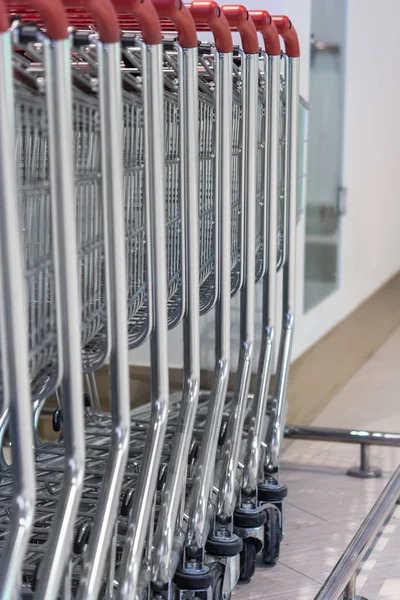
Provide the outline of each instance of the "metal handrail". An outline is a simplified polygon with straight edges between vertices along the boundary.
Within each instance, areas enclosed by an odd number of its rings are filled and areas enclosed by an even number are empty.
[[[400,495],[400,464],[353,538],[314,600],[351,600],[356,597],[355,593],[356,577],[356,570],[358,566],[371,546],[380,529],[396,503]]]
[[[300,426],[287,425],[284,432],[285,438],[295,440],[321,441],[351,444],[372,445],[400,447],[400,433],[394,432],[386,432],[364,429],[365,430],[353,429],[346,429],[322,427]]]

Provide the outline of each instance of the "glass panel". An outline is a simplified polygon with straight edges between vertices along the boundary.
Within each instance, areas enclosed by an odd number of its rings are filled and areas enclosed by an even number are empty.
[[[300,96],[299,113],[298,151],[298,173],[297,196],[297,219],[299,220],[304,210],[305,199],[304,196],[305,189],[306,171],[307,143],[308,121],[308,103]]]
[[[310,74],[308,168],[306,210],[305,287],[304,307],[306,311],[318,304],[336,289],[338,284],[338,251],[341,197],[343,192],[341,187],[343,132],[344,62],[346,7],[346,0],[312,0],[312,34],[310,60]]]

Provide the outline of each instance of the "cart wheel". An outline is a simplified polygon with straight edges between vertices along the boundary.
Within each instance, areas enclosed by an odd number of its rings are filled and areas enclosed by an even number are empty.
[[[125,492],[121,505],[120,513],[122,517],[126,517],[129,516],[129,515],[133,500],[133,496],[134,490],[130,489]]]
[[[280,519],[281,519],[279,510],[272,507],[266,509],[267,519],[264,528],[264,537],[263,560],[265,564],[271,565],[275,565],[279,558],[280,550],[280,545],[282,537]]]
[[[83,394],[84,406],[86,408],[91,408],[92,404],[90,395],[86,392]]]
[[[225,567],[222,563],[218,562],[213,562],[209,566],[214,578],[212,588],[213,600],[230,600],[231,594],[228,595],[223,598],[222,593],[223,595],[223,584],[225,572]]]
[[[61,430],[63,420],[63,416],[62,409],[56,409],[53,414],[52,421],[53,430],[56,432],[60,432]]]
[[[82,523],[78,529],[75,536],[73,547],[73,552],[78,555],[83,553],[84,549],[88,542],[90,534],[90,523]]]
[[[243,583],[248,583],[253,575],[255,570],[257,550],[255,541],[251,538],[247,538],[243,540],[243,547],[240,553],[240,572],[239,581]]]
[[[219,447],[225,446],[224,445],[226,440],[228,424],[228,416],[224,415],[222,420],[221,425],[218,442]]]

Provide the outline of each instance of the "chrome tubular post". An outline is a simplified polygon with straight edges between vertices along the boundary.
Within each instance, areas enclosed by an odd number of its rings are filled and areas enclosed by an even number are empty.
[[[188,544],[203,547],[207,538],[208,508],[209,498],[214,476],[215,457],[217,452],[218,434],[220,430],[230,370],[230,321],[231,231],[227,224],[231,222],[231,166],[232,144],[232,53],[220,53],[215,51],[216,137],[216,163],[214,189],[217,197],[215,203],[218,207],[219,218],[216,224],[216,235],[220,249],[219,294],[216,305],[215,330],[215,363],[213,381],[195,478],[193,485],[189,510],[188,535]]]
[[[268,56],[264,54],[266,69],[267,95],[266,102],[266,160],[265,168],[266,172],[264,196],[266,203],[266,212],[268,226],[267,233],[267,258],[266,271],[263,277],[262,306],[262,334],[261,347],[257,371],[256,383],[244,462],[243,481],[243,491],[248,495],[254,493],[257,488],[261,458],[262,444],[272,362],[274,347],[276,311],[276,286],[277,238],[278,182],[279,127],[280,56]]]
[[[151,363],[151,411],[148,432],[139,476],[136,486],[129,518],[128,530],[117,579],[118,583],[117,599],[124,600],[135,597],[144,545],[157,484],[158,469],[167,422],[169,398],[168,378],[167,327],[167,292],[165,247],[164,153],[163,118],[163,103],[162,44],[148,45],[142,42],[143,101],[145,134],[146,195],[150,197],[150,213],[148,217],[152,225],[151,230],[150,243],[152,247],[152,280],[150,284],[153,288],[152,299],[153,325],[150,341]]]
[[[242,106],[243,114],[243,162],[242,175],[243,179],[242,188],[244,211],[244,228],[246,239],[244,246],[244,282],[240,298],[240,348],[238,368],[235,387],[227,429],[227,435],[224,447],[218,496],[217,519],[223,519],[232,516],[235,508],[236,500],[235,488],[239,455],[241,444],[251,373],[251,368],[254,350],[255,273],[255,225],[256,203],[256,169],[257,135],[258,69],[258,54],[249,54],[241,53],[242,77],[243,86],[242,90],[243,98]]]
[[[20,595],[22,565],[30,536],[33,521],[35,505],[35,473],[33,451],[32,407],[30,400],[30,387],[28,357],[28,330],[23,258],[20,240],[19,202],[17,193],[14,144],[15,134],[14,101],[10,32],[0,32],[0,260],[0,286],[1,296],[0,319],[3,398],[2,412],[9,415],[12,447],[13,499],[11,512],[12,516],[6,543],[2,552],[0,571],[0,597],[5,600],[11,600]]]
[[[83,566],[83,574],[80,582],[77,599],[96,599],[102,584],[102,575],[115,527],[120,490],[128,454],[130,418],[129,371],[128,360],[126,264],[124,206],[122,140],[122,95],[120,65],[120,43],[104,44],[97,42],[100,106],[102,171],[103,181],[103,211],[106,216],[107,230],[105,234],[108,275],[110,283],[109,288],[109,303],[111,320],[110,335],[111,342],[110,365],[110,395],[112,427],[110,448],[98,505]]]
[[[279,188],[278,195],[279,202],[278,211],[282,209],[282,236],[279,242],[279,252],[277,260],[277,271],[281,271],[287,260],[288,215],[289,193],[287,186],[286,173],[287,175],[288,154],[289,150],[288,145],[288,121],[287,117],[288,95],[288,72],[287,57],[283,54],[281,58],[282,76],[281,80],[282,84],[282,89],[280,93],[281,108],[280,111],[280,136],[279,159],[279,165],[278,169],[279,177]]]
[[[56,296],[58,319],[61,335],[61,353],[63,368],[62,386],[63,394],[63,435],[65,451],[64,483],[54,516],[47,549],[40,570],[35,595],[42,600],[54,600],[57,596],[72,548],[73,531],[83,485],[85,457],[83,396],[80,329],[81,315],[79,295],[73,160],[72,85],[71,78],[70,39],[55,41],[44,40],[49,126],[49,143],[51,190],[52,228],[55,259]]]
[[[200,379],[199,284],[199,267],[198,156],[198,53],[197,48],[182,49],[179,45],[179,77],[180,135],[181,203],[183,210],[185,224],[186,284],[184,290],[186,297],[183,327],[184,369],[184,385],[178,422],[171,453],[154,542],[153,580],[156,585],[166,584],[171,580],[176,566],[171,559],[176,522],[187,468],[187,460],[198,403]]]
[[[288,235],[286,240],[287,250],[287,259],[283,267],[283,305],[282,328],[277,366],[275,378],[274,403],[268,426],[267,438],[268,442],[266,461],[266,468],[268,472],[276,472],[278,465],[278,458],[280,446],[282,440],[285,414],[285,399],[290,361],[294,327],[296,268],[297,186],[297,152],[298,130],[299,80],[299,58],[286,57],[287,65],[287,100],[286,113],[287,127],[285,173],[285,185],[288,195]]]

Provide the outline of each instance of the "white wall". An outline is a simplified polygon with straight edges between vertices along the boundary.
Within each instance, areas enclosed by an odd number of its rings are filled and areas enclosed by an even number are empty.
[[[344,167],[343,182],[348,191],[346,216],[342,220],[341,226],[339,287],[338,291],[308,314],[298,319],[295,340],[294,356],[298,356],[349,314],[400,269],[400,177],[400,123],[398,101],[400,86],[398,75],[398,54],[400,47],[398,28],[400,17],[400,3],[396,0],[383,0],[379,5],[379,14],[391,15],[385,22],[385,29],[380,32],[377,25],[376,3],[371,0],[350,0],[348,5],[344,148],[343,163]]]
[[[348,208],[341,227],[339,290],[307,314],[303,314],[304,253],[304,218],[299,222],[297,243],[298,253],[297,319],[293,358],[296,358],[342,320],[400,268],[400,116],[398,108],[399,86],[397,56],[400,49],[400,36],[397,29],[400,18],[400,2],[396,0],[382,0],[379,6],[379,14],[391,15],[385,22],[384,33],[380,35],[376,1],[370,0],[350,0],[348,9],[344,148],[344,184],[348,189]],[[271,0],[267,6],[259,0],[249,0],[248,8],[267,8],[273,14],[284,13],[290,16],[298,32],[302,49],[300,93],[308,100],[311,0]],[[213,368],[213,324],[211,316],[201,319],[202,368]],[[178,328],[169,335],[170,365],[182,365],[182,329]],[[237,361],[238,311],[234,306],[233,312],[235,316],[232,334],[232,367]],[[131,364],[148,364],[148,346],[131,353]],[[258,301],[256,318],[260,317],[260,305]]]

